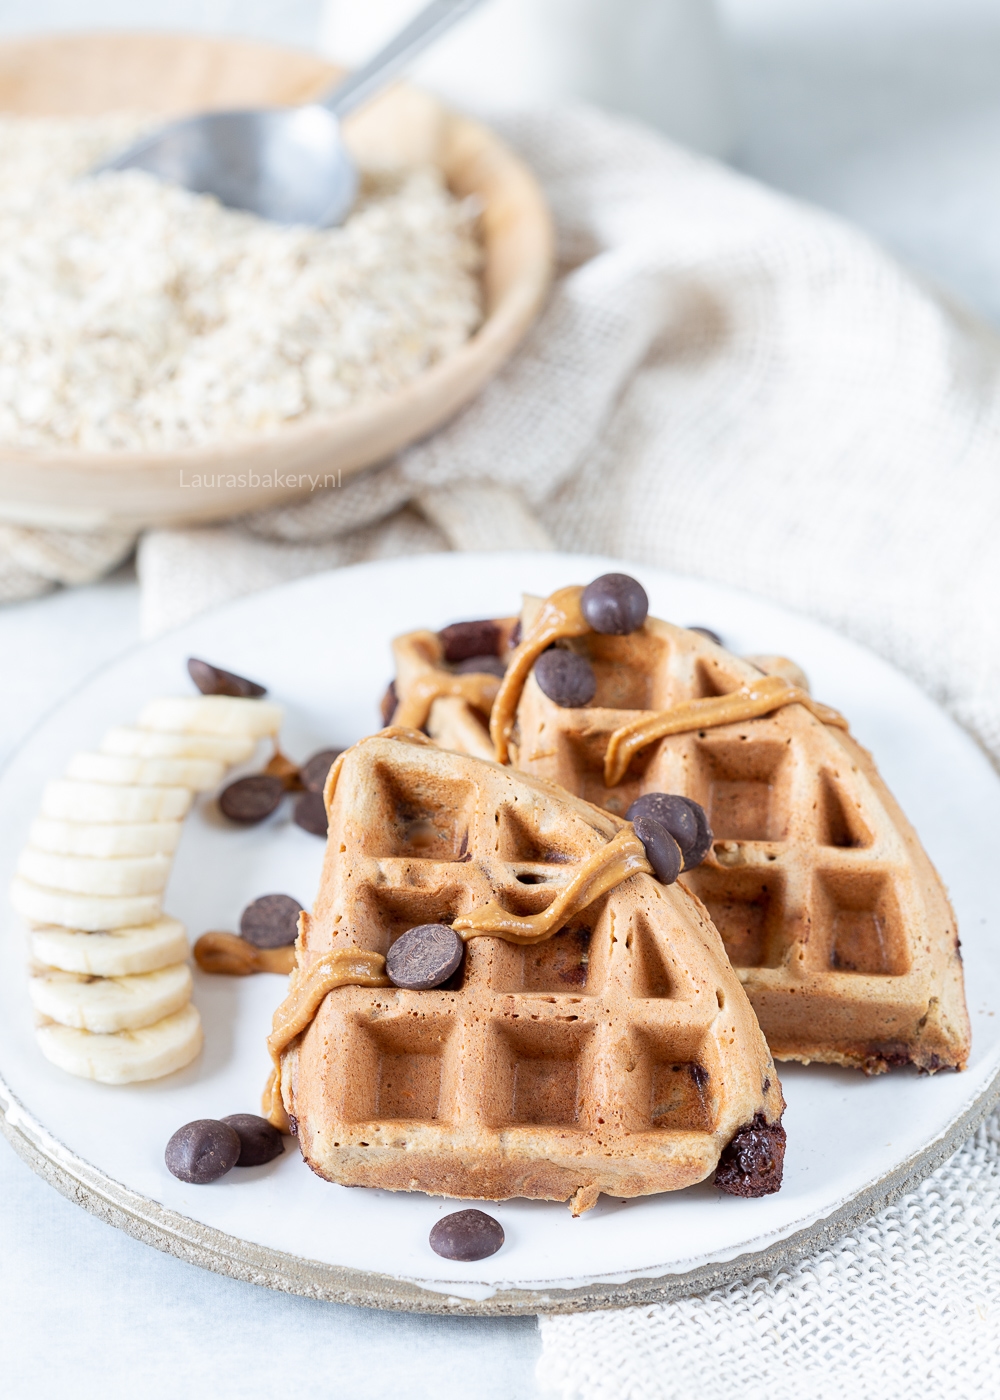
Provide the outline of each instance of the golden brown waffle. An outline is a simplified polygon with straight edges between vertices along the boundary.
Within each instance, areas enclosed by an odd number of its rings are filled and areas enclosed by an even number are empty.
[[[636,797],[651,790],[682,794],[703,804],[715,835],[714,849],[702,865],[681,877],[711,913],[776,1058],[859,1066],[871,1074],[908,1061],[927,1071],[966,1065],[970,1037],[955,919],[943,886],[914,831],[884,785],[870,756],[847,732],[838,716],[803,698],[758,718],[667,735],[634,753],[620,782],[607,782],[606,761],[614,732],[693,701],[788,684],[788,680],[762,681],[761,670],[693,631],[651,619],[627,636],[600,635],[585,627],[559,643],[590,658],[598,684],[593,704],[577,709],[559,708],[528,675],[510,734],[509,758],[520,770],[546,778],[610,812],[623,815]],[[522,621],[526,639],[545,605],[529,598]],[[796,681],[783,658],[760,658],[767,669]]]
[[[601,1190],[627,1197],[682,1188],[708,1177],[724,1155],[718,1183],[737,1194],[762,1194],[780,1182],[782,1098],[777,1076],[748,1002],[700,903],[679,886],[664,887],[652,878],[629,826],[540,780],[483,761],[442,751],[421,735],[395,730],[364,741],[350,750],[328,782],[329,840],[320,889],[312,914],[301,916],[297,970],[274,1026],[293,1023],[295,1000],[325,967],[335,974],[305,1030],[278,1052],[282,1100],[309,1166],[332,1182],[471,1198],[526,1197],[572,1201],[575,1212],[592,1206]],[[412,926],[439,921],[461,927],[492,901],[519,917],[539,914],[612,844],[627,836],[638,850],[639,868],[543,941],[523,945],[468,932],[463,964],[447,985],[425,992],[373,985],[391,943]],[[757,1177],[741,1171],[742,1147],[765,1144],[773,1168]],[[364,986],[336,985],[353,949]]]

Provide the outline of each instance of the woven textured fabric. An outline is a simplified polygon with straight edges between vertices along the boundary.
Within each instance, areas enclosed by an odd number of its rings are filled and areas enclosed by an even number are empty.
[[[795,1267],[675,1303],[608,1312],[540,1319],[544,1348],[537,1375],[544,1392],[568,1400],[879,1400],[913,1400],[913,1396],[995,1397],[1000,1387],[1000,1117],[994,1116],[917,1190],[826,1251],[815,1254]]]

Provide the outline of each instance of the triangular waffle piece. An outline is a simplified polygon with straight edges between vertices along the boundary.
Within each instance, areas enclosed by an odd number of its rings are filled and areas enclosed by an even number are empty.
[[[329,1181],[466,1198],[524,1197],[571,1201],[576,1212],[593,1205],[601,1191],[627,1197],[684,1188],[711,1175],[721,1160],[716,1183],[736,1194],[764,1194],[780,1185],[783,1101],[774,1067],[748,1003],[701,904],[679,886],[664,887],[653,878],[631,826],[540,781],[483,761],[442,751],[421,734],[388,729],[349,750],[328,779],[329,839],[320,890],[312,913],[301,917],[297,967],[272,1036],[283,1104],[309,1166]],[[402,932],[431,922],[467,929],[464,962],[446,985],[422,992],[378,984],[383,957]],[[502,910],[520,942],[470,933]],[[536,926],[570,903],[550,937]],[[607,875],[613,851],[625,854]]]
[[[563,589],[549,600],[528,599],[522,620],[525,642],[514,655],[493,711],[493,731],[502,758],[620,816],[641,793],[660,791],[691,797],[705,808],[715,836],[714,848],[703,864],[680,877],[704,902],[720,932],[776,1058],[855,1065],[872,1074],[908,1062],[925,1071],[965,1067],[970,1038],[955,917],[940,878],[866,751],[852,738],[842,717],[811,700],[792,664],[780,658],[757,658],[772,676],[694,631],[651,619],[630,635],[603,635],[589,629],[579,609],[580,589]],[[590,659],[597,682],[593,702],[578,708],[561,708],[544,694],[530,668],[531,656],[553,641]]]

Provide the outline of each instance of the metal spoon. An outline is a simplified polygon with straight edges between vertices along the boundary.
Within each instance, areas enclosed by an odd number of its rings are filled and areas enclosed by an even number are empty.
[[[99,167],[99,171],[139,168],[194,192],[213,194],[226,206],[243,209],[278,223],[331,227],[342,222],[353,206],[358,184],[357,171],[341,137],[340,119],[375,93],[413,57],[478,5],[482,0],[432,0],[384,48],[319,102],[295,108],[255,109],[213,112],[179,120],[145,137]]]

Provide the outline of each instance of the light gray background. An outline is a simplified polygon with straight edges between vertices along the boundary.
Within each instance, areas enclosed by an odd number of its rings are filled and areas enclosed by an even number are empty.
[[[225,1399],[293,1393],[305,1399],[346,1396],[506,1400],[537,1394],[531,1377],[539,1343],[532,1320],[419,1319],[312,1303],[216,1278],[145,1248],[92,1219],[47,1188],[0,1142],[0,1331],[2,1390],[14,1400],[116,1400],[127,1395],[167,1400],[185,1392]],[[912,267],[997,324],[1000,318],[1000,7],[992,0],[719,0],[729,35],[740,135],[734,163],[772,185],[835,210],[869,230]],[[138,639],[136,585],[128,568],[103,584],[0,610],[0,760],[38,717],[96,667]],[[131,1],[0,0],[0,33],[92,24],[233,30],[308,45],[318,24],[319,0],[175,0],[169,5]]]

